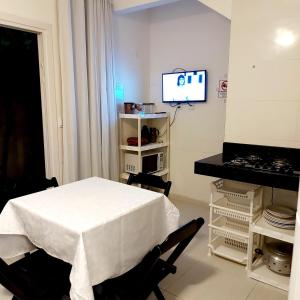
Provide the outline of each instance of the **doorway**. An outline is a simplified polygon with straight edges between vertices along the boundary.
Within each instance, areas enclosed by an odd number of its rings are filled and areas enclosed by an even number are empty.
[[[11,198],[24,194],[24,191],[21,191],[28,182],[32,182],[37,178],[45,177],[45,166],[42,109],[39,67],[38,39],[37,34],[19,30],[4,27],[0,27],[0,139],[0,197],[2,202],[5,202]]]

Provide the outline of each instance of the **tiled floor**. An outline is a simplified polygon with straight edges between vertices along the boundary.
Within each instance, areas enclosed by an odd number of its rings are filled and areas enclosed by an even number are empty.
[[[178,201],[174,204],[179,208],[181,215],[181,225],[194,218],[201,216],[205,219],[206,223],[183,254],[178,260],[177,266],[179,271],[174,275],[170,275],[160,285],[167,300],[196,300],[200,299],[207,300],[263,300],[267,299],[278,300],[287,300],[287,293],[283,291],[248,278],[244,267],[240,265],[215,256],[208,256],[207,244],[208,242],[208,228],[209,212],[208,205],[204,206],[184,201]],[[152,295],[149,300],[153,300],[156,298]]]
[[[0,299],[3,300],[10,300],[12,299],[12,295],[4,288],[0,285]]]
[[[178,260],[177,265],[178,269],[177,274],[168,276],[160,285],[167,300],[242,300],[263,300],[267,299],[278,300],[287,300],[287,293],[278,289],[272,287],[248,278],[244,267],[240,265],[215,256],[208,257],[207,253],[208,231],[207,227],[208,219],[208,206],[202,206],[183,201],[178,201],[174,204],[180,209],[181,215],[181,225],[194,218],[202,216],[207,222],[186,250]],[[0,287],[0,300],[11,300],[12,296],[5,289]],[[152,294],[148,300],[156,299]]]

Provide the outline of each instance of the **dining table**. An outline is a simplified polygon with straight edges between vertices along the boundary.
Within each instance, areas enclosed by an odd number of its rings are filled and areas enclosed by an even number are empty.
[[[94,300],[93,287],[107,279],[119,276],[138,264],[148,251],[161,242],[179,226],[179,211],[166,196],[160,193],[97,177],[92,177],[21,197],[12,199],[7,203],[0,215],[0,257],[4,259],[12,258],[38,248],[45,250],[48,254],[72,265],[70,276],[71,287],[69,296],[73,300]]]

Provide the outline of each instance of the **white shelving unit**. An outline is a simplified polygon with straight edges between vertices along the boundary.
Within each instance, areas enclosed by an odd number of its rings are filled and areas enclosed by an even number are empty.
[[[294,242],[294,236],[295,232],[294,230],[290,230],[278,228],[271,225],[266,222],[262,216],[256,221],[256,222],[252,224],[251,228],[251,232],[258,233],[262,235],[266,236],[293,244]]]
[[[220,179],[211,183],[210,215],[209,230],[209,254],[215,254],[242,264],[247,264],[248,260],[250,224],[260,216],[262,211],[262,187],[250,184],[236,182],[228,180]],[[254,238],[255,243],[258,244],[258,239]]]
[[[167,147],[170,145],[167,143],[152,143],[142,146],[134,146],[120,145],[120,149],[123,150],[139,152],[141,152],[155,149],[164,148],[162,147]]]
[[[262,195],[263,191],[262,187],[243,183],[220,179],[211,183],[210,215],[209,232],[209,254],[214,254],[239,263],[247,265],[247,273],[249,277],[287,291],[289,286],[289,276],[278,274],[270,270],[263,261],[263,258],[255,253],[256,248],[262,249],[263,245],[266,240],[274,239],[293,244],[294,242],[294,230],[283,229],[275,227],[267,223],[262,215],[263,207],[263,203]]]
[[[251,251],[249,251],[249,255],[248,260],[252,262],[252,261],[255,256],[255,251],[256,245],[253,245],[252,240],[253,236],[259,234],[260,237],[259,248],[261,248],[266,238],[270,238],[275,239],[289,243],[294,243],[294,230],[290,230],[278,228],[270,225],[266,222],[262,216],[254,222],[250,227],[250,237]],[[248,265],[248,270],[247,272],[249,277],[268,284],[284,290],[288,292],[290,277],[285,275],[278,274],[268,269],[268,268],[263,261],[262,257],[258,257],[254,262]]]
[[[170,137],[169,129],[169,113],[139,114],[129,114],[119,113],[119,130],[120,176],[120,180],[128,180],[129,173],[125,172],[125,153],[135,153],[138,157],[139,164],[138,167],[138,172],[142,172],[142,154],[150,154],[160,152],[164,152],[164,169],[152,174],[159,176],[166,176],[168,179],[169,169],[169,135]],[[143,125],[146,125],[150,128],[156,128],[160,131],[156,143],[151,143],[141,146],[141,133]],[[138,137],[138,146],[129,146],[126,140],[130,137]]]

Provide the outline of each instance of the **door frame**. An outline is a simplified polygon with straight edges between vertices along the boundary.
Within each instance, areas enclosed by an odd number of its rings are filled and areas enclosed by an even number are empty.
[[[0,13],[0,26],[29,32],[37,34],[39,58],[40,81],[41,97],[44,145],[45,167],[46,176],[51,177],[55,176],[60,183],[62,180],[62,120],[60,110],[61,104],[58,102],[57,89],[55,85],[55,62],[54,57],[52,25],[33,20],[13,15],[2,13]]]

